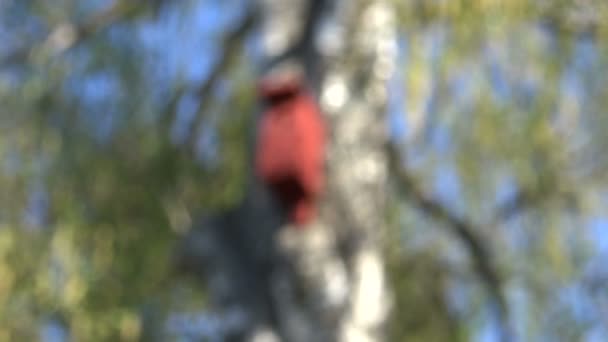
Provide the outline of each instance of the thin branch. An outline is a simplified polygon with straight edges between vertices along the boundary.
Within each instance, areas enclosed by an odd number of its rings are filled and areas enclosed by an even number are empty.
[[[424,193],[419,184],[402,164],[397,148],[389,144],[388,148],[389,164],[394,175],[396,175],[400,186],[404,189],[411,200],[422,212],[444,223],[446,228],[450,229],[453,234],[457,236],[466,247],[470,254],[478,274],[485,286],[493,302],[497,305],[501,320],[506,321],[507,317],[507,307],[505,298],[502,290],[502,286],[498,272],[492,264],[492,257],[486,246],[488,245],[476,232],[481,229],[474,223],[465,218],[462,218],[452,212],[442,204]]]
[[[51,50],[55,56],[62,54],[91,36],[96,33],[123,19],[137,9],[144,2],[138,1],[116,1],[109,7],[97,13],[93,14],[82,22],[78,24],[70,23],[65,23],[58,25],[50,31],[43,41],[41,46]],[[27,59],[36,45],[34,44],[24,46],[15,50],[7,56],[0,60],[0,68],[15,64],[20,63]]]
[[[269,69],[287,60],[296,60],[304,66],[308,80],[314,84],[320,79],[321,68],[318,48],[315,46],[314,41],[317,31],[324,16],[323,14],[333,2],[332,0],[309,0],[305,15],[303,27],[299,37],[293,41],[289,47],[281,54],[268,60],[263,69]]]
[[[220,53],[210,75],[207,79],[195,92],[198,97],[198,105],[193,123],[190,127],[187,140],[188,146],[194,146],[195,141],[197,136],[196,131],[200,126],[205,118],[204,111],[205,107],[208,103],[214,86],[233,63],[235,58],[239,54],[243,47],[242,41],[253,29],[257,20],[257,10],[253,5],[246,13],[238,25],[233,30],[228,33],[224,39],[223,48]]]
[[[116,1],[113,5],[102,11],[92,15],[89,19],[83,22],[78,28],[79,36],[81,40],[92,35],[123,19],[137,10],[145,2],[141,1]]]

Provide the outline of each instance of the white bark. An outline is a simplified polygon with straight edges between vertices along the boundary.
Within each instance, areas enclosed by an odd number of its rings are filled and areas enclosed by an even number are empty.
[[[387,93],[386,86],[395,58],[395,24],[390,7],[382,0],[330,1],[332,8],[313,7],[318,20],[308,20],[310,0],[259,0],[260,13],[264,14],[261,29],[265,60],[263,73],[284,73],[286,63],[269,63],[289,50],[302,58],[301,66],[318,96],[329,126],[327,158],[327,188],[322,200],[318,218],[306,228],[283,226],[264,189],[253,178],[248,196],[239,208],[224,214],[198,222],[178,250],[177,259],[185,269],[201,275],[208,285],[212,308],[221,318],[228,314],[241,318],[231,326],[220,329],[221,340],[270,341],[282,340],[291,342],[328,341],[350,342],[383,340],[383,327],[390,309],[391,297],[387,285],[380,245],[382,237],[387,174],[385,119]],[[312,24],[318,26],[314,32],[303,26]],[[298,39],[302,45],[293,49]]]
[[[303,306],[286,308],[285,299],[277,299],[282,317],[301,316],[310,318],[309,326],[317,333],[316,340],[349,341],[382,341],[381,332],[389,311],[390,297],[385,278],[383,260],[379,247],[383,225],[387,168],[384,150],[386,137],[385,128],[386,83],[392,71],[396,53],[395,23],[390,7],[383,1],[337,1],[332,11],[327,13],[317,33],[315,47],[320,49],[321,60],[309,62],[324,65],[327,73],[321,79],[319,98],[330,125],[330,142],[327,156],[328,190],[323,202],[319,219],[305,229],[282,228],[278,244],[291,265],[295,282],[305,291]],[[268,59],[284,52],[302,30],[306,7],[301,0],[264,0],[262,13],[266,13],[263,35]],[[301,340],[291,336],[290,340]]]

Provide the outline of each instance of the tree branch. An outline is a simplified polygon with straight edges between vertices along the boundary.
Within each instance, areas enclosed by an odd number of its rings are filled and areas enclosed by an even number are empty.
[[[64,53],[73,47],[94,34],[121,20],[138,9],[143,2],[139,1],[116,1],[109,7],[97,13],[93,14],[81,23],[77,24],[69,23],[65,23],[58,25],[50,31],[43,41],[41,46],[52,51],[55,56]],[[24,46],[15,50],[7,56],[0,60],[0,69],[10,65],[20,63],[28,58],[35,47],[35,44]]]
[[[214,86],[233,63],[235,58],[243,48],[242,40],[254,29],[258,15],[256,7],[252,6],[247,11],[239,23],[233,30],[226,34],[224,39],[223,48],[220,53],[210,75],[205,82],[201,84],[195,92],[198,97],[198,105],[193,123],[190,127],[190,131],[187,135],[187,146],[194,146],[197,136],[196,131],[200,126],[205,118],[204,111],[205,107],[208,103]]]
[[[453,213],[446,207],[423,192],[418,183],[410,173],[402,165],[400,156],[396,147],[389,144],[388,148],[389,163],[391,170],[396,177],[401,187],[404,189],[411,200],[421,211],[439,221],[443,222],[445,227],[449,229],[453,234],[457,236],[466,247],[470,254],[478,274],[485,286],[491,299],[497,306],[499,312],[500,318],[504,323],[508,317],[506,301],[502,290],[502,286],[498,272],[492,264],[492,257],[490,252],[486,249],[487,244],[476,232],[480,230],[474,223]],[[505,322],[504,327],[508,326]]]
[[[319,61],[317,48],[315,46],[314,41],[317,30],[323,16],[323,12],[332,1],[330,0],[309,0],[303,27],[301,34],[289,47],[286,51],[268,61],[264,69],[269,69],[282,62],[289,59],[296,59],[304,65],[308,72],[318,73],[320,70],[314,70],[319,68],[318,63]]]

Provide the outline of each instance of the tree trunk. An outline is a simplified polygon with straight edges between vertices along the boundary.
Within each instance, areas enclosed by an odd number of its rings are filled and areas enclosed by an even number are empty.
[[[236,323],[223,329],[224,339],[263,341],[383,341],[382,328],[388,316],[391,298],[386,282],[380,246],[383,232],[387,174],[385,120],[388,78],[392,73],[396,53],[395,22],[388,4],[384,1],[260,0],[259,7],[262,16],[261,35],[264,52],[263,74],[274,72],[288,61],[300,64],[317,96],[328,123],[327,185],[317,218],[306,227],[298,228],[285,224],[265,189],[254,178],[246,200],[238,209],[221,217],[203,220],[184,242],[182,259],[189,269],[204,273],[217,314],[240,318],[223,321]]]

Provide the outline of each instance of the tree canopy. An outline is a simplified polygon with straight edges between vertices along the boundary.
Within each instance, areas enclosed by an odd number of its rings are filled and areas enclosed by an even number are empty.
[[[0,341],[23,341],[68,336],[73,340],[162,340],[169,337],[208,336],[214,321],[204,315],[206,292],[200,285],[177,270],[172,258],[175,244],[199,213],[219,211],[235,206],[245,195],[257,103],[253,89],[259,60],[253,1],[18,1],[0,1],[0,196]],[[496,340],[501,320],[508,321],[519,340],[605,340],[608,336],[605,260],[608,256],[606,201],[608,128],[607,28],[608,4],[604,1],[565,1],[485,0],[431,1],[392,1],[399,19],[398,67],[389,84],[388,126],[392,141],[391,205],[383,215],[390,224],[385,248],[394,299],[390,341]],[[191,324],[172,324],[171,316],[192,314]]]

